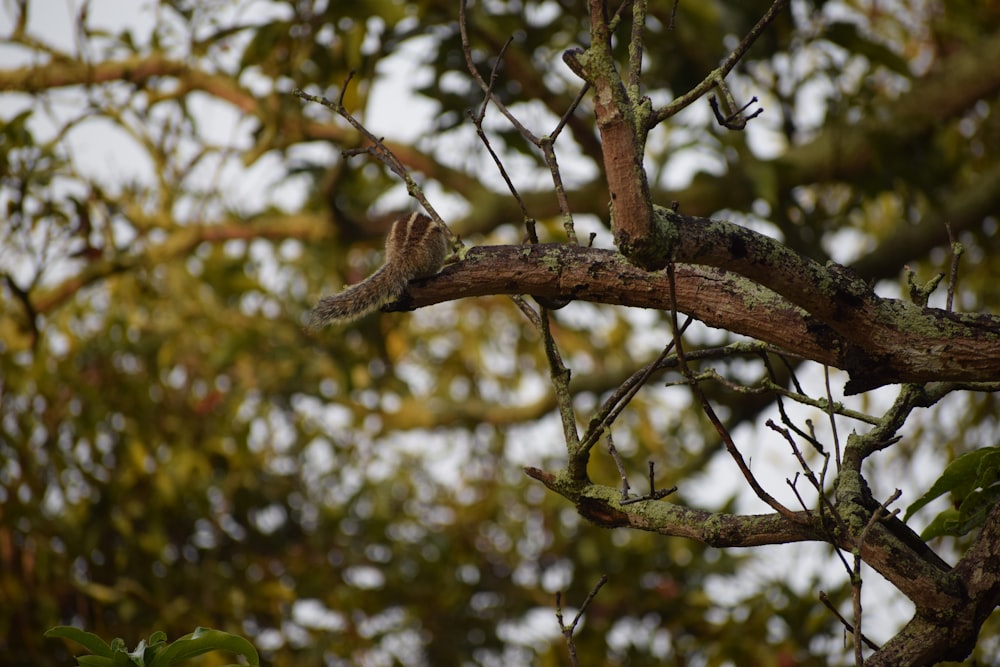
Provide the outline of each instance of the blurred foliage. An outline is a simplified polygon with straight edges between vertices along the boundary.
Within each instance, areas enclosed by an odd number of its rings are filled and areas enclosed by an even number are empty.
[[[336,96],[351,70],[356,73],[343,101],[361,117],[397,119],[374,127],[447,204],[455,230],[475,243],[517,241],[519,216],[465,118],[482,100],[464,68],[453,1],[428,0],[153,2],[130,9],[138,19],[121,28],[90,2],[61,17],[72,27],[58,36],[45,2],[5,3],[2,46],[22,64],[1,69],[0,198],[0,649],[8,665],[67,665],[71,656],[42,639],[44,629],[64,622],[103,636],[179,635],[198,625],[248,636],[272,665],[567,664],[566,649],[555,623],[555,592],[579,606],[603,573],[610,575],[575,637],[584,664],[819,665],[851,663],[838,623],[818,601],[810,567],[767,551],[766,576],[747,576],[748,554],[648,534],[598,529],[524,477],[519,466],[558,463],[561,446],[539,340],[507,298],[485,298],[366,318],[351,330],[305,336],[300,316],[317,296],[363,277],[375,266],[387,212],[404,205],[400,189],[378,166],[339,155],[360,141],[346,125],[289,94],[296,87]],[[687,214],[724,214],[767,229],[815,260],[858,261],[859,272],[891,289],[905,261],[925,279],[949,262],[943,219],[966,248],[956,301],[963,310],[996,310],[1000,297],[990,258],[996,257],[1000,121],[994,93],[944,90],[956,109],[905,97],[957,57],[997,38],[1000,8],[996,2],[802,0],[768,30],[731,78],[737,96],[759,96],[766,111],[746,133],[726,133],[709,124],[705,102],[654,132],[647,163],[659,204],[677,199]],[[585,2],[492,0],[468,8],[474,60],[485,74],[507,37],[513,37],[495,91],[539,134],[549,133],[578,90],[559,53],[588,39]],[[742,509],[719,469],[718,442],[681,388],[651,388],[640,395],[616,426],[615,440],[637,480],[654,459],[664,485],[681,484],[678,502],[721,512]],[[712,1],[651,6],[644,86],[658,104],[698,83],[765,11],[768,2]],[[556,315],[556,333],[583,413],[657,352],[670,335],[663,315],[575,303]],[[996,396],[954,396],[919,421],[875,485],[893,488],[917,460],[936,464],[998,439]],[[606,243],[607,193],[588,100],[557,145],[580,223]],[[546,238],[562,238],[554,198],[539,159],[505,124],[487,123]],[[719,388],[710,391],[739,435],[775,411],[772,400]],[[795,473],[794,460],[769,435],[754,443],[757,460]],[[839,141],[870,121],[880,123],[867,158],[853,161],[858,144]],[[750,381],[764,372],[752,359],[718,362],[718,373]],[[410,97],[376,97],[377,87],[401,68]],[[832,604],[849,608],[848,577],[822,580]],[[593,475],[613,483],[617,473],[607,456],[594,454]],[[993,622],[983,635],[980,660],[999,635]],[[690,179],[679,177],[692,161],[703,168]],[[702,330],[706,342],[728,338]]]

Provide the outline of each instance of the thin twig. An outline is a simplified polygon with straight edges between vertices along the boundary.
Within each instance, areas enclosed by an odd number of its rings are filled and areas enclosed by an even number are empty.
[[[957,280],[959,264],[960,259],[964,251],[964,246],[955,240],[950,224],[946,223],[946,228],[948,235],[952,253],[947,294],[946,311],[951,312],[953,308],[954,296]]]
[[[864,663],[862,652],[862,614],[861,595],[862,579],[861,574],[862,548],[868,534],[875,524],[898,514],[898,508],[889,514],[887,507],[901,496],[901,490],[896,489],[892,495],[873,512],[861,533],[855,548],[855,555],[854,570],[852,576],[852,604],[855,623],[854,629],[855,661],[857,667],[862,667]]]
[[[827,412],[831,426],[834,445],[836,469],[839,471],[841,467],[841,450],[837,426],[833,407],[834,403],[832,397],[832,393],[830,381],[829,365],[824,365],[825,386],[827,397]]]
[[[610,431],[607,436],[609,453],[615,463],[618,470],[621,481],[621,495],[620,500],[623,502],[628,500],[629,496],[630,487],[625,469],[622,461],[617,449],[613,443],[612,436]]]
[[[557,592],[556,597],[556,616],[561,632],[566,639],[572,665],[576,667],[579,665],[573,636],[576,628],[584,613],[599,591],[608,581],[608,575],[602,575],[599,581],[587,596],[571,623],[567,626],[564,622],[562,611],[562,597],[561,593]]]
[[[687,93],[659,110],[655,110],[649,117],[648,129],[678,113],[716,86],[718,81],[725,78],[746,53],[763,31],[778,14],[788,6],[790,0],[776,0],[769,9],[719,67],[708,75],[697,86]]]
[[[819,600],[825,605],[852,635],[855,633],[854,627],[837,609],[824,591],[819,591]],[[871,649],[876,651],[881,647],[862,634],[860,639]]]
[[[462,49],[470,74],[490,100],[496,107],[518,131],[521,135],[533,144],[538,145],[538,138],[525,127],[494,94],[490,85],[480,75],[473,60],[471,47],[468,35],[466,9],[467,0],[462,0],[459,5],[459,24]]]
[[[765,491],[753,474],[729,433],[718,417],[686,361],[679,327],[677,323],[675,266],[672,262],[666,266],[670,292],[671,317],[675,346],[680,370],[688,379],[692,392],[701,404],[703,411],[722,439],[728,452],[735,462],[749,485],[757,497],[786,519],[797,524],[808,522],[808,518],[797,516],[795,512],[786,507]]]
[[[404,165],[389,148],[385,146],[383,140],[373,134],[347,110],[343,103],[345,92],[355,72],[351,71],[346,78],[337,101],[333,102],[324,96],[315,96],[297,88],[293,90],[292,94],[304,100],[320,104],[329,109],[343,118],[373,145],[361,151],[371,154],[382,162],[406,184],[408,193],[418,201],[433,219],[444,225],[444,221],[427,199],[422,189],[412,177]],[[345,155],[353,155],[358,151],[345,151]]]
[[[495,84],[502,59],[507,49],[512,42],[512,38],[509,38],[502,47],[494,63],[482,104],[478,113],[473,114],[471,110],[467,114],[474,124],[478,136],[483,143],[498,169],[510,192],[518,203],[524,220],[528,220],[530,217],[522,198],[513,183],[499,156],[495,151],[483,127],[483,123],[488,105],[493,96],[493,88]],[[471,52],[467,57],[471,63]]]
[[[483,79],[475,65],[469,40],[466,10],[466,0],[461,0],[459,10],[459,24],[463,54],[470,74],[484,92],[485,98],[479,115],[473,118],[479,136],[483,140],[508,186],[520,205],[524,219],[530,217],[499,159],[486,138],[482,125],[488,103],[492,102],[524,139],[540,150],[553,180],[554,190],[568,239],[574,244],[578,243],[571,211],[554,148],[554,142],[582,100],[590,85],[585,85],[560,119],[552,133],[541,137],[537,136],[522,123],[515,116],[493,92],[498,66],[511,40],[507,41],[499,54],[488,83]]]
[[[675,0],[671,9],[670,20],[668,26],[668,30],[674,30],[676,21],[676,15],[680,0]]]
[[[628,378],[603,404],[600,411],[592,418],[582,440],[581,447],[587,449],[593,446],[605,430],[610,427],[636,394],[665,360],[675,342],[670,341],[664,348],[656,360],[648,364]],[[693,319],[689,318],[681,328],[682,333],[690,325]]]

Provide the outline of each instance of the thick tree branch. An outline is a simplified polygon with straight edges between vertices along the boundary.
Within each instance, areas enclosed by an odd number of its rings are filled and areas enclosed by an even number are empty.
[[[958,315],[879,297],[871,293],[854,294],[862,287],[835,268],[829,269],[803,259],[775,262],[746,245],[739,247],[726,242],[721,247],[739,251],[738,256],[699,254],[694,244],[687,258],[724,264],[770,284],[768,289],[726,270],[680,264],[676,269],[678,309],[708,324],[772,343],[800,356],[850,372],[855,389],[880,378],[882,383],[947,381],[970,382],[995,382],[1000,375],[1000,318],[986,315]],[[547,298],[573,299],[646,308],[669,309],[669,285],[665,273],[642,271],[616,252],[558,244],[530,246],[500,246],[471,248],[465,261],[449,266],[438,276],[411,284],[408,294],[393,309],[405,310],[459,298],[495,294],[527,294]],[[767,266],[787,283],[762,274]],[[815,313],[791,302],[793,296]],[[706,231],[716,223],[703,223]]]
[[[946,608],[927,608],[918,604],[916,613],[906,626],[865,662],[868,667],[895,667],[899,665],[932,665],[945,660],[960,661],[969,656],[976,644],[980,629],[986,619],[1000,603],[1000,504],[992,511],[975,542],[952,571],[952,579],[961,591]]]
[[[644,146],[647,132],[646,119],[651,110],[649,98],[632,99],[626,90],[613,58],[611,46],[611,31],[606,13],[606,3],[599,0],[590,0],[591,46],[585,51],[578,49],[564,52],[564,60],[575,73],[592,86],[595,117],[602,142],[605,173],[611,200],[615,245],[627,256],[641,266],[652,269],[661,268],[665,265],[662,249],[667,240],[656,237],[659,229],[652,224],[652,208],[647,177],[643,165]]]

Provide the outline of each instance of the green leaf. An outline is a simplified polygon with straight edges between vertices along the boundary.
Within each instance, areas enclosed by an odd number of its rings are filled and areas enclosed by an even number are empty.
[[[225,632],[207,628],[199,627],[194,632],[178,639],[156,656],[154,660],[149,663],[149,667],[166,667],[211,651],[222,650],[244,656],[250,665],[259,665],[259,658],[256,650],[251,643],[242,637]]]
[[[111,658],[101,656],[89,655],[77,656],[77,662],[80,667],[115,667],[117,661]]]
[[[903,520],[907,521],[913,514],[935,499],[946,493],[953,493],[959,498],[959,502],[976,488],[981,486],[979,480],[982,474],[982,464],[987,462],[986,472],[1000,461],[1000,448],[994,447],[987,447],[958,457],[946,467],[941,476],[932,486],[929,490],[908,507]],[[992,473],[995,479],[995,468]]]
[[[44,636],[48,638],[61,638],[71,640],[83,646],[94,655],[109,659],[114,656],[114,652],[112,648],[98,636],[94,634],[72,626],[56,626],[45,632]]]

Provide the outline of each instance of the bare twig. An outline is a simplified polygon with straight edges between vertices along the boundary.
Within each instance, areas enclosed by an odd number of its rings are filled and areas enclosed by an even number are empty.
[[[490,141],[483,127],[483,123],[488,105],[493,96],[493,89],[504,53],[512,42],[512,38],[506,41],[496,59],[487,86],[483,102],[478,113],[473,114],[471,110],[467,114],[475,126],[477,134],[483,143],[498,169],[509,190],[519,205],[523,218],[526,222],[530,217],[522,198],[513,183],[499,156],[494,150]],[[471,63],[471,51],[467,56],[467,61]]]
[[[630,487],[624,467],[623,463],[617,449],[613,443],[612,436],[610,431],[607,436],[609,453],[614,461],[618,470],[621,481],[621,495],[620,499],[623,503],[628,500],[629,496]]]
[[[788,430],[778,426],[769,418],[764,424],[769,428],[782,436],[789,444],[795,457],[807,479],[822,498],[824,491],[816,475],[805,459]]]
[[[854,627],[837,609],[824,591],[819,591],[819,600],[825,605],[851,634],[855,633]],[[862,634],[861,639],[870,649],[877,650],[881,647]]]
[[[554,148],[554,142],[581,101],[589,86],[585,84],[580,92],[560,119],[551,135],[538,137],[523,124],[514,115],[493,92],[498,67],[511,40],[507,41],[498,56],[488,83],[483,79],[475,65],[468,34],[466,11],[466,0],[461,0],[459,10],[459,24],[463,54],[470,74],[484,92],[485,96],[479,115],[472,118],[477,128],[477,133],[486,145],[510,190],[518,201],[525,219],[530,217],[498,157],[488,142],[482,124],[488,103],[492,102],[524,139],[540,150],[553,180],[554,189],[567,236],[572,243],[578,242],[567,196]]]
[[[945,224],[948,234],[952,254],[947,293],[946,311],[951,312],[953,309],[954,295],[957,279],[959,263],[960,259],[964,252],[964,246],[955,240],[950,224]]]
[[[369,153],[381,161],[406,184],[408,193],[420,203],[432,218],[442,224],[445,224],[441,217],[427,199],[421,188],[412,177],[407,169],[391,150],[387,148],[382,139],[373,134],[347,110],[343,103],[344,95],[354,73],[352,70],[345,81],[337,101],[332,101],[324,96],[317,96],[309,94],[301,89],[296,88],[292,94],[304,100],[320,104],[329,109],[343,118],[372,144],[365,149],[344,151],[344,155],[348,156],[363,152]]]
[[[627,499],[621,501],[621,505],[626,505],[644,501],[654,500],[659,500],[677,491],[677,486],[673,486],[668,488],[656,489],[655,484],[655,465],[653,461],[648,461],[648,471],[649,491],[646,495]]]
[[[893,494],[874,511],[866,524],[859,537],[854,550],[854,570],[852,574],[852,603],[854,618],[854,629],[855,663],[857,667],[863,667],[864,661],[862,653],[862,618],[861,589],[862,585],[861,568],[862,559],[861,555],[862,547],[870,531],[875,524],[899,513],[897,509],[889,514],[887,507],[901,496],[901,491],[897,488]]]
[[[675,27],[676,19],[676,15],[680,0],[675,0],[671,9],[670,20],[668,25],[668,29],[672,31]]]
[[[737,109],[735,100],[724,79],[720,79],[716,86],[720,93],[721,99],[721,110],[719,99],[713,95],[709,98],[710,106],[717,121],[720,125],[731,130],[744,130],[748,122],[763,113],[763,108],[758,109],[750,115],[743,114],[747,109],[758,101],[757,97],[753,96],[750,101]]]
[[[824,365],[825,386],[827,397],[827,412],[831,426],[834,444],[836,468],[839,472],[841,465],[841,451],[838,431],[833,406],[832,392],[830,382],[829,365]]]
[[[720,67],[712,72],[701,82],[689,92],[662,108],[653,112],[650,116],[648,122],[649,129],[671,117],[704,95],[721,80],[725,78],[746,53],[763,31],[778,14],[788,6],[790,0],[775,0],[769,9],[734,50],[729,55]]]
[[[687,365],[684,355],[680,329],[677,323],[676,306],[676,285],[674,265],[672,261],[667,267],[667,272],[670,289],[671,305],[671,316],[675,345],[680,370],[689,380],[689,384],[695,397],[700,401],[703,411],[722,439],[728,451],[756,496],[782,516],[793,523],[801,523],[808,520],[783,505],[765,491],[751,471],[728,431],[718,417],[690,368]]]
[[[581,447],[589,449],[598,440],[605,429],[609,428],[636,394],[660,366],[674,346],[674,342],[670,341],[664,348],[656,360],[648,364],[628,378],[603,404],[600,411],[592,418],[582,440]],[[690,325],[693,319],[689,317],[681,328],[682,333]]]
[[[800,506],[804,511],[808,511],[808,506],[807,506],[797,488],[797,483],[800,473],[796,472],[794,477],[792,480],[786,479],[786,483],[791,489],[799,502]]]
[[[573,637],[575,630],[584,613],[599,591],[608,581],[608,575],[602,575],[599,581],[591,591],[586,598],[572,621],[569,625],[565,624],[562,611],[562,597],[561,593],[557,592],[556,597],[556,616],[561,632],[566,639],[571,662],[574,667],[578,667],[579,663],[576,653],[575,643]]]
[[[533,144],[538,145],[538,138],[511,113],[503,103],[493,92],[491,85],[486,82],[479,73],[473,60],[471,47],[468,36],[466,13],[466,0],[462,0],[459,4],[459,27],[463,54],[470,74],[487,96],[488,100],[493,102],[496,107],[507,119],[523,137]]]

